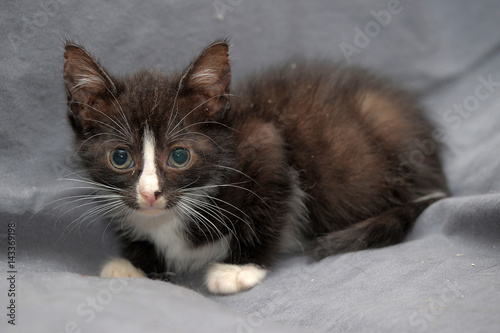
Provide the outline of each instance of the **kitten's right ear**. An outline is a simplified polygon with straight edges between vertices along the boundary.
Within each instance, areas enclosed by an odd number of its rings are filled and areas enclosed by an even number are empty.
[[[65,45],[64,81],[68,98],[68,103],[70,110],[70,116],[76,125],[85,131],[89,130],[90,125],[92,119],[100,116],[91,111],[97,109],[95,104],[103,100],[110,95],[116,96],[116,87],[110,77],[93,57],[81,46],[71,43]]]
[[[108,93],[116,94],[116,88],[111,79],[104,70],[92,56],[82,47],[75,44],[69,43],[65,45],[64,81],[69,95],[73,95],[80,90],[89,95],[99,95]]]

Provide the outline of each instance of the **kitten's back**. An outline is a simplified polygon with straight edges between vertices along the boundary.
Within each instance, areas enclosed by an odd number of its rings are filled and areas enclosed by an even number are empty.
[[[418,214],[433,201],[446,195],[447,191],[438,156],[436,143],[432,142],[434,149],[422,149],[422,144],[429,146],[431,127],[423,117],[413,97],[397,88],[391,83],[360,69],[340,67],[326,62],[311,63],[290,62],[285,65],[255,76],[238,88],[233,99],[232,120],[240,129],[257,120],[272,124],[284,138],[288,153],[288,163],[299,175],[300,188],[307,194],[307,208],[315,236],[333,233],[356,224],[358,229],[331,249],[324,255],[350,250],[396,242],[402,239]],[[360,230],[361,222],[384,214],[381,222],[387,230],[377,230],[366,239],[366,230]],[[352,247],[355,239],[363,239],[362,244]],[[430,199],[413,202],[429,194]],[[372,221],[370,228],[377,224]]]

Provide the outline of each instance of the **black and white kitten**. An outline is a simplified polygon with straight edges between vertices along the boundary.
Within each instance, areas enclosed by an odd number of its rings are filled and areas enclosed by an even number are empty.
[[[402,240],[422,210],[438,199],[446,196],[447,190],[430,127],[409,95],[381,79],[355,68],[343,68],[327,63],[290,62],[255,75],[243,82],[230,94],[231,73],[228,42],[221,40],[210,45],[182,72],[166,74],[146,69],[125,77],[112,76],[81,46],[68,42],[65,47],[64,81],[67,90],[69,118],[77,139],[78,153],[93,180],[106,192],[111,214],[121,216],[116,228],[124,243],[123,259],[112,260],[104,266],[101,275],[105,277],[134,277],[159,276],[169,271],[185,272],[207,268],[206,285],[212,293],[230,294],[251,288],[263,280],[279,252],[305,249],[317,259],[337,253],[391,245]]]

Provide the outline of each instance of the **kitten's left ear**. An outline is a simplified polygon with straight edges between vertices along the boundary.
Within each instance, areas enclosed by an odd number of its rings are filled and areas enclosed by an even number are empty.
[[[69,117],[73,126],[80,132],[87,133],[91,131],[96,125],[103,122],[101,118],[106,117],[99,109],[103,109],[99,104],[109,100],[109,98],[116,96],[117,92],[116,87],[111,78],[93,57],[81,46],[69,42],[65,45],[64,82],[66,87],[68,102]]]
[[[227,110],[230,106],[229,95],[231,76],[231,71],[229,57],[229,46],[226,40],[213,43],[202,51],[195,61],[191,64],[181,82],[184,86],[185,91],[192,93],[201,97],[205,107],[202,109],[207,111],[206,117],[213,118],[218,114]]]

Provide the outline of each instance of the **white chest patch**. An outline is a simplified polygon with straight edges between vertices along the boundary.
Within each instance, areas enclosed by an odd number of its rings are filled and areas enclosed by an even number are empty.
[[[133,237],[142,238],[146,238],[154,244],[158,252],[165,257],[167,268],[178,273],[196,271],[210,263],[224,260],[228,255],[230,248],[230,236],[199,247],[193,248],[186,239],[186,225],[182,218],[169,211],[165,211],[165,214],[154,216],[145,216],[136,212],[131,213],[127,219],[128,224]]]

